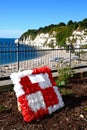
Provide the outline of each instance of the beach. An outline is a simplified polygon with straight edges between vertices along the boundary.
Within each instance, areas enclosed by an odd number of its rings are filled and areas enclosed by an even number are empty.
[[[65,51],[67,50],[50,50],[47,52],[48,53],[44,55],[37,58],[36,58],[29,60],[22,61],[13,63],[12,64],[8,64],[0,66],[1,70],[1,74],[3,75],[7,75],[6,76],[11,74],[11,73],[24,70],[31,69],[39,67],[46,66],[50,67],[52,69],[56,69],[57,63],[58,65],[59,58],[67,59],[68,58],[69,60],[69,55],[71,55],[67,52]]]

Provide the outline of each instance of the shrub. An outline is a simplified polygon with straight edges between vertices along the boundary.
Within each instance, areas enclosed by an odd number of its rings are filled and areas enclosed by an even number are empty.
[[[70,65],[69,65],[65,63],[62,62],[64,61],[60,61],[57,66],[58,77],[56,81],[56,82],[58,86],[59,87],[67,85],[66,84],[66,82],[68,82],[71,77],[73,77],[74,72],[71,68]]]

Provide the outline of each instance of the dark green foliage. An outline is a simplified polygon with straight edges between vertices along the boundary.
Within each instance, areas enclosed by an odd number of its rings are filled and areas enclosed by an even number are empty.
[[[79,26],[80,25],[76,22],[74,22],[73,27],[75,31]]]
[[[74,32],[74,26],[70,25],[66,26],[62,28],[61,27],[61,31],[57,32],[57,36],[56,37],[58,46],[61,46],[59,47],[64,46],[65,46],[65,44],[66,38],[70,36],[71,35],[72,35],[73,30]]]
[[[67,25],[72,25],[73,23],[73,21],[71,20],[69,21],[68,21]]]
[[[66,24],[62,22],[57,25],[59,26],[66,26]]]

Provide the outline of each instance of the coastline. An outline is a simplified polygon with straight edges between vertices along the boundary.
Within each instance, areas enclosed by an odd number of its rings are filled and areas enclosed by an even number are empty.
[[[69,57],[69,53],[68,53],[64,50],[53,50],[51,51],[50,51],[46,54],[37,58],[36,58],[29,60],[20,61],[19,63],[17,62],[9,64],[3,65],[2,64],[1,69],[3,73],[3,75],[9,75],[14,72],[17,72],[18,70],[18,64],[19,66],[19,71],[28,70],[26,69],[31,69],[44,66],[48,66],[52,69],[56,69],[58,62],[58,61],[53,60],[53,59],[61,57],[61,58],[65,58],[65,59]]]

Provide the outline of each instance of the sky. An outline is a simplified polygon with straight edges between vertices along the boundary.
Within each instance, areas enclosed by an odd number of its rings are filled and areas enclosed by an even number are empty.
[[[61,22],[65,22],[63,23],[67,24],[69,20],[76,21],[78,22],[83,20],[83,19],[87,18],[87,0],[0,0],[0,38],[18,38],[25,32],[30,29],[39,29],[40,27],[44,27],[53,24],[58,24]]]

